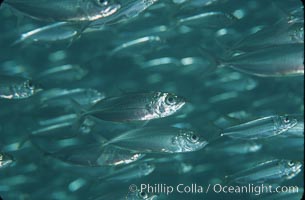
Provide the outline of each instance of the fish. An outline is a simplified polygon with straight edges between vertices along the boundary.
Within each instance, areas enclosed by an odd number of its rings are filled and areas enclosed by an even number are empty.
[[[71,99],[74,99],[77,103],[83,107],[90,107],[97,103],[99,101],[105,98],[104,94],[94,89],[88,88],[80,88],[70,89],[72,90],[66,89],[55,88],[50,90],[46,90],[39,95],[39,104],[43,107],[65,107],[72,108],[71,103]]]
[[[248,51],[251,50],[257,50],[258,48],[262,48],[270,46],[289,44],[303,44],[304,42],[304,24],[302,23],[287,24],[284,20],[284,23],[281,19],[279,22],[273,25],[265,27],[259,31],[247,36],[240,41],[233,45],[232,50],[232,51],[237,50],[241,51],[242,50]]]
[[[8,4],[11,7],[32,18],[44,21],[53,22],[74,22],[93,21],[105,17],[109,16],[113,14],[120,9],[120,5],[114,1],[110,1],[90,0],[54,0],[51,2],[47,0],[31,0],[31,2],[26,1],[22,0],[6,0],[4,3]]]
[[[54,23],[48,24],[47,25],[22,33],[19,38],[15,41],[13,42],[12,46],[18,45],[18,44],[27,42],[28,43],[50,43],[54,44],[56,42],[62,42],[66,41],[71,42],[78,37],[79,37],[83,30],[82,28],[78,27],[67,22],[58,22]]]
[[[295,138],[301,137],[299,138],[304,138],[304,120],[304,116],[302,116],[303,119],[298,119],[298,120],[297,124],[293,127],[286,131],[282,134],[278,135],[281,137],[287,138],[291,137],[292,138],[297,137]]]
[[[195,132],[191,130],[186,129],[182,129],[170,127],[163,128],[155,127],[142,127],[144,128],[134,129],[126,132],[108,141],[104,145],[112,144],[121,148],[141,153],[177,153],[198,151],[206,146],[208,142]]]
[[[215,29],[216,28],[224,28],[229,26],[233,24],[237,21],[237,18],[231,14],[218,11],[214,11],[210,12],[205,12],[186,17],[180,17],[180,19],[178,19],[178,25],[185,25],[193,27],[200,27],[211,28]]]
[[[275,77],[298,76],[304,76],[304,44],[288,44],[286,45],[280,45],[263,48],[253,51],[240,54],[223,59],[218,67],[223,67],[227,66],[239,71],[249,74],[261,77]]]
[[[75,145],[67,147],[55,152],[44,152],[48,155],[70,164],[82,166],[96,167],[99,166],[111,166],[126,165],[136,161],[144,157],[146,154],[135,153],[125,150],[116,147],[111,145],[107,146],[102,146],[104,145],[97,143],[92,144],[80,145]]]
[[[105,121],[126,122],[142,121],[163,118],[169,116],[173,114],[182,108],[186,102],[183,97],[178,96],[174,94],[165,92],[147,92],[145,93],[127,93],[120,96],[106,98],[99,101],[95,104],[89,109],[84,111],[80,115],[80,117],[91,116]]]
[[[110,54],[112,55],[121,54],[126,54],[128,55],[135,50],[140,50],[143,52],[149,52],[153,50],[154,49],[162,47],[163,40],[158,36],[146,36],[141,38],[140,38],[126,42],[118,46],[112,50]]]
[[[23,77],[15,76],[0,75],[0,99],[25,99],[30,97],[43,90],[42,89],[42,88],[31,80]]]
[[[286,115],[287,116],[272,115],[274,116],[269,116],[261,118],[251,121],[237,125],[226,128],[222,131],[221,136],[227,136],[233,138],[247,140],[255,140],[259,139],[272,137],[283,133],[284,132],[297,125],[298,122],[296,118]]]
[[[10,165],[14,162],[14,159],[12,155],[2,152],[0,152],[0,169],[4,168]]]
[[[279,183],[285,180],[288,180],[293,178],[301,172],[301,168],[302,166],[301,162],[297,161],[286,160],[274,159],[275,160],[271,160],[264,162],[260,163],[254,166],[244,170],[232,175],[226,176],[226,179],[230,182],[232,182],[240,184],[245,184],[252,183],[250,184],[271,183]]]
[[[88,71],[78,65],[68,64],[50,68],[38,74],[35,78],[35,80],[38,80],[41,84],[45,82],[52,82],[58,83],[75,81],[80,80],[85,76],[87,75]]]
[[[125,0],[120,3],[120,9],[116,10],[118,11],[114,13],[113,14],[101,19],[94,21],[91,25],[90,23],[90,28],[99,27],[97,26],[106,25],[110,25],[124,22],[138,16],[141,13],[154,4],[160,0]]]

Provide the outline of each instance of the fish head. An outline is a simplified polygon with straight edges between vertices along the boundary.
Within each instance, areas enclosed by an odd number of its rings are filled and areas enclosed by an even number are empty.
[[[203,139],[200,135],[195,132],[191,130],[183,130],[183,128],[175,138],[175,142],[178,146],[179,145],[181,153],[182,152],[190,152],[199,150],[205,147],[208,143],[207,141]]]
[[[141,177],[144,176],[146,176],[152,173],[155,169],[155,165],[154,165],[150,163],[141,163],[139,166],[139,172]]]
[[[156,101],[153,103],[155,104],[154,107],[155,112],[161,117],[165,117],[170,115],[181,109],[186,102],[184,98],[171,93],[160,93],[158,92],[155,96]]]
[[[298,161],[288,160],[282,160],[279,162],[279,166],[280,164],[282,168],[283,166],[284,173],[286,178],[289,179],[290,179],[296,176],[301,171],[302,163]]]
[[[293,116],[284,115],[286,116],[280,116],[279,125],[280,129],[283,130],[287,130],[293,127],[298,123],[297,119],[292,117]]]
[[[0,153],[0,167],[3,167],[8,165],[12,163],[13,163],[14,160],[12,156],[9,155],[4,153]]]
[[[113,0],[92,0],[93,4],[91,9],[92,9],[93,12],[91,13],[97,12],[97,15],[91,17],[93,18],[89,19],[92,21],[105,17],[107,17],[117,12],[121,7],[121,6],[117,1]]]
[[[16,97],[20,99],[25,98],[27,98],[35,94],[40,91],[42,91],[42,89],[39,85],[35,83],[31,80],[26,80],[22,82],[19,83],[11,87],[14,87],[12,88]]]

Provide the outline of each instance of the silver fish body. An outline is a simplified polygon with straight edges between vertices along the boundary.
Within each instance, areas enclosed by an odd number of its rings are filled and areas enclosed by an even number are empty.
[[[146,93],[131,93],[116,97],[105,98],[98,102],[91,108],[87,111],[83,113],[83,117],[89,115],[97,118],[102,120],[109,121],[123,122],[138,121],[149,120],[166,117],[172,115],[177,111],[185,104],[185,100],[183,98],[170,93],[156,92],[150,92]]]
[[[265,28],[255,33],[248,36],[237,43],[231,48],[234,50],[247,50],[245,51],[253,50],[264,47],[278,45],[304,43],[304,27],[303,23],[299,23],[289,24],[286,23],[281,20],[276,24],[272,26],[268,27]]]
[[[289,44],[287,45],[282,45],[274,46],[263,48],[258,50],[237,55],[224,60],[221,66],[228,66],[235,69],[248,74],[264,77],[272,77],[295,76],[299,76],[304,74],[304,44]]]
[[[227,136],[233,138],[248,140],[252,140],[266,138],[278,135],[288,130],[293,127],[297,124],[297,119],[287,116],[270,116],[262,118],[261,118],[238,125],[227,128],[226,128],[222,131],[221,136]]]
[[[230,181],[240,184],[245,184],[250,183],[254,184],[265,183],[272,183],[276,182],[277,183],[286,180],[291,179],[301,172],[302,163],[301,165],[301,163],[297,161],[285,160],[281,160],[275,159],[277,160],[272,160],[262,163],[259,164],[255,166],[230,176],[225,177]]]
[[[120,149],[111,145],[103,147],[102,144],[92,144],[88,145],[78,145],[64,148],[56,152],[48,153],[51,156],[71,164],[83,166],[114,166],[128,164],[143,158],[144,154],[132,153],[132,152]]]
[[[0,75],[0,98],[7,99],[23,99],[28,98],[32,96],[42,89],[39,87],[30,80],[22,77],[12,76]]]
[[[30,2],[22,0],[8,0],[4,2],[9,5],[15,9],[33,18],[45,21],[69,21],[74,22],[89,21],[93,21],[101,18],[106,17],[116,12],[121,6],[115,2],[111,1],[104,1],[102,2],[98,0],[55,0],[51,1],[43,0],[33,0]]]
[[[93,105],[105,97],[104,94],[96,90],[88,88],[77,88],[75,89],[70,90],[64,89],[55,89],[47,90],[40,95],[39,98],[41,106],[54,107],[62,107],[71,108],[71,99],[74,99],[79,104],[84,107],[89,107]]]
[[[141,128],[132,130],[122,134],[117,137],[112,139],[107,143],[115,145],[122,148],[141,153],[176,153],[197,151],[201,149],[209,143],[205,140],[192,130],[173,128],[174,127],[162,128],[148,127],[146,128]]]
[[[110,17],[99,19],[101,20],[97,20],[91,24],[90,23],[90,27],[94,27],[106,24],[113,24],[123,22],[129,19],[133,18],[137,16],[145,10],[151,6],[159,0],[126,0],[120,4],[120,9],[112,15],[108,16]]]

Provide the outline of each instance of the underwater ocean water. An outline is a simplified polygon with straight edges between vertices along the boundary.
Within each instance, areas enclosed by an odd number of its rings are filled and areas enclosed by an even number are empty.
[[[300,0],[95,0],[3,0],[0,7],[0,199],[7,200],[219,200],[265,200],[297,200],[302,198],[304,190],[304,6]]]

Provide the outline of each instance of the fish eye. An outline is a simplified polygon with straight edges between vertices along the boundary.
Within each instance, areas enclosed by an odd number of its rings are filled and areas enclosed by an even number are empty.
[[[107,6],[109,2],[107,1],[109,0],[97,0],[97,3],[100,5]]]
[[[293,161],[289,161],[288,164],[290,166],[294,166],[294,162]]]
[[[290,121],[288,116],[285,116],[284,121],[284,123],[289,123]]]
[[[147,193],[143,191],[139,193],[139,196],[144,199],[148,197]]]
[[[32,81],[30,80],[29,79],[26,83],[26,87],[30,89],[34,89],[34,85]]]
[[[171,95],[168,95],[165,100],[165,102],[167,105],[171,105],[175,104],[175,98],[176,100],[175,96]]]
[[[199,138],[196,134],[192,134],[190,138],[192,142],[196,142],[200,139]]]

